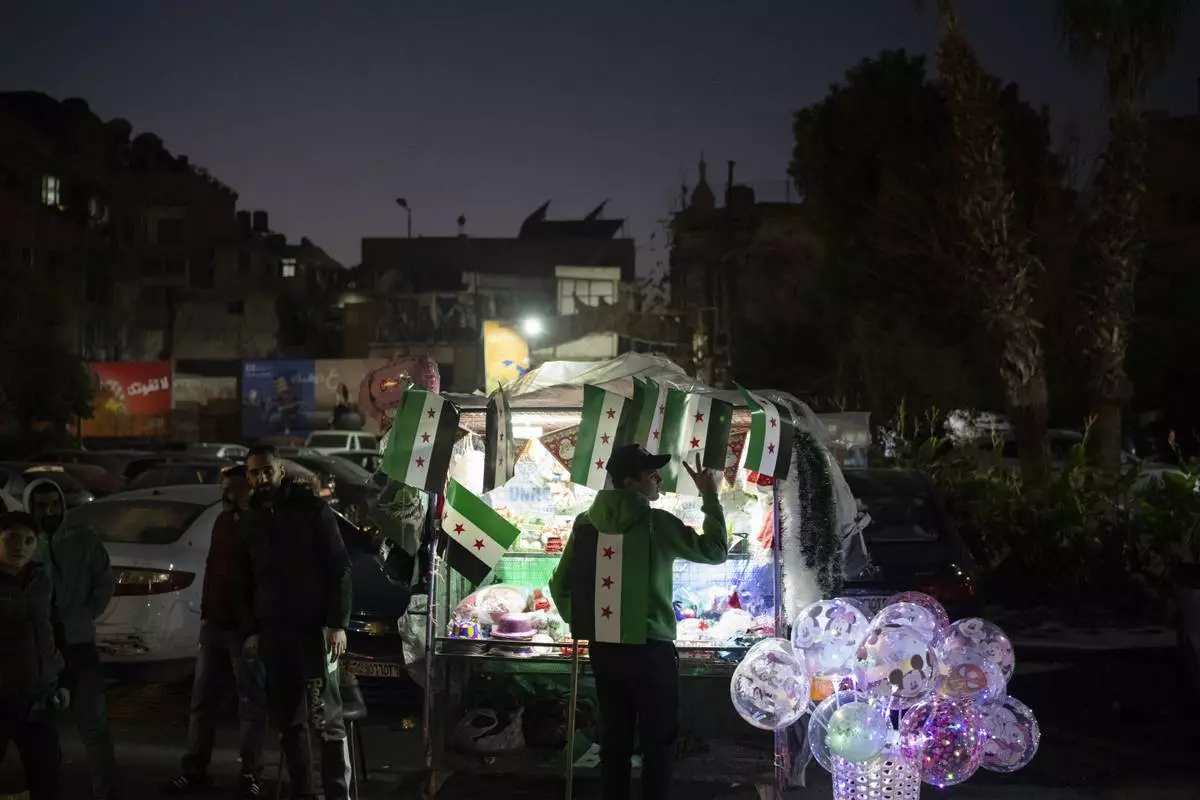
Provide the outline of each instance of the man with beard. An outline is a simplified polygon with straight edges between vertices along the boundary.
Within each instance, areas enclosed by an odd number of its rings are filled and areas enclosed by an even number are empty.
[[[115,767],[114,745],[108,723],[104,679],[95,640],[96,634],[95,620],[104,612],[113,594],[114,580],[107,552],[96,532],[89,528],[65,525],[65,497],[60,487],[48,479],[36,479],[28,485],[24,494],[25,506],[37,522],[39,537],[39,560],[47,568],[53,589],[57,644],[65,662],[61,684],[69,690],[72,698],[70,707],[88,756],[94,800],[109,800],[114,797]]]
[[[179,796],[210,791],[212,784],[208,771],[213,749],[216,718],[222,698],[222,679],[223,663],[232,667],[238,694],[241,726],[241,775],[238,796],[242,800],[254,800],[262,795],[262,757],[266,723],[265,678],[261,661],[243,657],[244,638],[237,601],[243,554],[239,521],[250,492],[244,466],[235,466],[222,471],[222,511],[214,522],[205,569],[201,605],[201,626],[190,709],[188,745],[181,774],[163,787],[164,794]]]
[[[315,719],[321,738],[321,777],[326,800],[346,800],[349,791],[350,768],[336,664],[346,648],[346,628],[351,610],[351,563],[332,511],[305,486],[286,480],[274,447],[259,445],[249,451],[245,465],[252,493],[240,523],[246,556],[243,560],[243,621],[247,657],[260,654],[266,668],[268,704],[280,733],[280,745],[287,762],[292,798],[314,798],[309,720]]]

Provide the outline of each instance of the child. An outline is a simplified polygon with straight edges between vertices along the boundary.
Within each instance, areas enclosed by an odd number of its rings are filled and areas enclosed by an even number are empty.
[[[59,742],[51,710],[61,705],[56,683],[64,662],[55,644],[51,614],[51,585],[42,565],[31,562],[37,548],[36,521],[25,512],[0,513],[0,748],[6,747],[10,740],[16,744],[24,766],[30,800],[53,800],[57,797],[60,762]]]

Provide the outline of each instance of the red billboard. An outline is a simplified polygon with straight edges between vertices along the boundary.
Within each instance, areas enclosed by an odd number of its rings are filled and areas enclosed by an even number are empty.
[[[92,418],[82,421],[82,436],[87,437],[164,437],[168,434],[170,415],[173,405],[173,371],[171,361],[149,362],[94,362],[89,365],[92,373],[94,394]]]

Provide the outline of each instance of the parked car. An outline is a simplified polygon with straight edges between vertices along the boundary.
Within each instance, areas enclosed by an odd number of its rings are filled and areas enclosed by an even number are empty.
[[[329,455],[346,460],[355,465],[372,474],[378,472],[382,459],[382,454],[375,450],[345,450],[332,452]]]
[[[227,459],[237,462],[245,461],[249,448],[240,444],[218,443],[189,443],[183,452],[193,456]]]
[[[844,476],[862,511],[871,517],[863,532],[870,564],[861,574],[847,581],[844,594],[857,599],[872,612],[879,610],[890,596],[901,591],[914,590],[929,594],[943,603],[952,619],[979,614],[982,605],[977,593],[974,559],[954,526],[936,489],[924,476],[914,472],[885,469],[846,470]]]
[[[289,459],[317,475],[321,482],[321,486],[330,490],[336,499],[336,506],[350,521],[359,524],[364,523],[371,502],[380,490],[373,480],[373,474],[343,459],[322,455],[297,455]]]
[[[128,479],[127,468],[133,462],[156,455],[150,450],[92,450],[67,448],[45,451],[31,458],[32,463],[86,464],[98,466],[115,475]]]
[[[35,464],[28,462],[4,462],[0,466],[7,470],[20,471],[20,476],[25,485],[21,487],[22,494],[29,483],[40,478],[51,480],[62,490],[68,510],[91,503],[96,497],[66,471],[64,465],[54,464]],[[13,495],[19,498],[22,495]]]
[[[135,490],[173,486],[200,485],[215,485],[220,483],[222,471],[236,462],[229,460],[220,461],[210,460],[201,461],[174,461],[148,468],[139,474],[128,483],[126,490]]]
[[[307,437],[306,445],[326,455],[339,451],[350,450],[372,450],[378,452],[380,448],[379,441],[376,435],[359,431],[326,430],[313,432]]]
[[[130,491],[70,512],[68,523],[91,526],[100,535],[110,556],[117,584],[112,601],[97,621],[97,644],[104,661],[117,664],[143,665],[173,662],[188,668],[194,659],[199,629],[203,577],[213,524],[220,511],[221,488],[213,485],[194,485]],[[338,523],[354,561],[355,600],[349,637],[362,650],[362,636],[378,642],[391,641],[384,633],[384,621],[390,619],[390,632],[399,642],[396,621],[407,609],[407,591],[395,589],[381,576],[378,562],[372,552],[373,536],[336,513]],[[391,653],[392,643],[382,647]]]
[[[97,498],[105,497],[123,490],[127,482],[122,476],[114,474],[100,466],[91,464],[76,463],[62,465],[65,472],[75,479]]]
[[[198,456],[184,452],[167,452],[150,455],[130,462],[126,468],[126,477],[131,482],[144,472],[153,468],[164,467],[176,464],[187,464],[206,463],[220,467],[228,466],[235,462],[227,459],[212,457]]]

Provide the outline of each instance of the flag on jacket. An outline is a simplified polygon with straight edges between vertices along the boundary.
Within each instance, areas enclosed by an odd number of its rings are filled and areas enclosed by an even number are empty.
[[[739,387],[751,413],[751,422],[744,450],[744,468],[765,477],[783,479],[787,477],[795,431],[795,423],[790,409],[757,396],[743,388]]]
[[[590,523],[575,526],[572,534],[574,562],[570,570],[572,599],[570,624],[573,636],[578,640],[632,644],[644,643],[646,639],[650,585],[649,538],[643,535],[600,532]]]
[[[511,409],[507,395],[501,386],[489,399],[486,415],[484,479],[483,490],[487,492],[508,482],[515,473],[516,450],[513,438]]]
[[[440,494],[444,490],[459,421],[459,408],[439,395],[413,385],[404,394],[390,430],[380,468],[387,476],[406,485]]]
[[[597,490],[605,488],[607,477],[606,469],[608,460],[624,431],[622,425],[626,420],[626,413],[629,400],[621,395],[595,386],[585,385],[583,411],[571,466],[571,478],[573,482]]]
[[[446,542],[445,556],[450,566],[475,585],[482,583],[519,535],[519,530],[479,498],[452,478],[446,490],[442,529]]]
[[[694,483],[678,462],[685,459],[692,467],[698,454],[703,468],[724,470],[732,417],[732,406],[709,395],[694,394],[672,389],[668,394],[663,424],[664,451],[676,457],[662,472],[664,490],[691,495],[698,494]]]
[[[662,442],[662,429],[666,408],[668,389],[650,379],[634,378],[634,394],[631,409],[632,442],[642,444],[652,455],[663,451]]]

